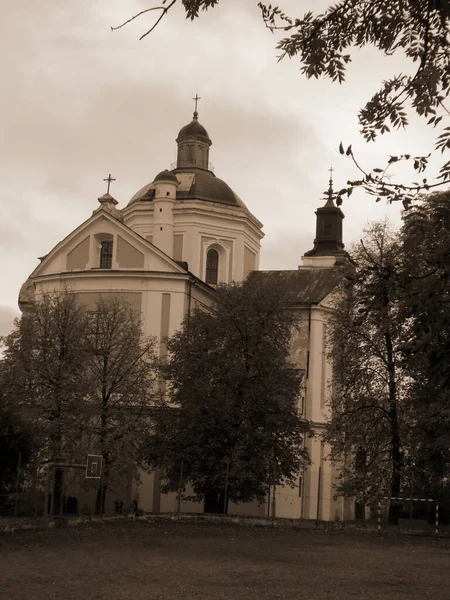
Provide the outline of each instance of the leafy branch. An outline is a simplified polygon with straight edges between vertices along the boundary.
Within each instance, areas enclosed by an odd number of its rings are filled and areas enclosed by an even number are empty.
[[[389,133],[392,129],[404,129],[409,125],[408,110],[412,109],[416,114],[427,119],[427,125],[436,128],[444,117],[450,114],[444,103],[450,91],[450,2],[441,0],[340,0],[319,15],[309,11],[300,18],[292,18],[276,5],[258,2],[264,25],[273,33],[281,31],[288,34],[277,42],[276,48],[280,51],[279,59],[296,57],[300,60],[302,73],[308,78],[328,77],[333,81],[344,83],[348,66],[352,59],[351,51],[372,45],[388,56],[400,51],[418,67],[412,75],[400,73],[384,81],[381,87],[357,114],[363,138],[367,141],[375,141],[379,135]],[[354,187],[361,186],[370,194],[388,201],[404,200],[407,206],[422,192],[447,184],[450,180],[450,161],[443,165],[435,182],[430,183],[425,179],[408,186],[390,181],[387,171],[390,165],[401,160],[412,160],[416,173],[424,173],[431,154],[412,157],[408,154],[390,157],[385,168],[362,169],[351,151],[346,154],[351,157],[357,168],[364,175],[363,179],[348,183],[349,187],[338,194],[340,203],[344,194],[350,195]],[[188,19],[198,18],[201,11],[218,5],[218,0],[180,0]],[[149,11],[162,11],[156,22],[140,39],[149,35],[178,0],[174,0],[167,5],[168,0],[162,0],[162,5],[145,9],[114,29],[118,29]],[[446,127],[437,136],[434,150],[442,153],[450,148],[450,127]]]

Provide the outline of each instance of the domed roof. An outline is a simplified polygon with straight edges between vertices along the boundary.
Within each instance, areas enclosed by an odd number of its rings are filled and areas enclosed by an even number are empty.
[[[195,199],[243,208],[247,208],[243,201],[237,195],[224,181],[218,178],[210,171],[198,169],[177,169],[171,173],[175,177],[179,183],[176,193],[176,200],[182,201]],[[153,200],[155,192],[155,187],[153,182],[146,185],[137,192],[129,202],[129,206],[137,202],[146,202]]]
[[[183,127],[180,130],[176,140],[178,142],[180,139],[191,136],[203,138],[210,141],[209,136],[206,130],[198,121],[198,113],[194,112],[193,118],[191,122]]]
[[[154,182],[159,181],[171,181],[177,184],[178,184],[178,181],[175,175],[170,171],[166,169],[156,175]]]
[[[27,305],[29,305],[34,301],[35,295],[35,285],[33,281],[28,278],[23,284],[20,289],[18,301],[19,307],[22,311]]]

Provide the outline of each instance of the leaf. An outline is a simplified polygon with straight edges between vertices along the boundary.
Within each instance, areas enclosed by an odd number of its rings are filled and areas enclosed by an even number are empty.
[[[340,154],[344,155],[345,152],[343,146],[342,142],[340,142],[339,149]]]

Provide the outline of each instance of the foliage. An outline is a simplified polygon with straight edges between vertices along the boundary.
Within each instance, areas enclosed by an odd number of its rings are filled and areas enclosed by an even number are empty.
[[[155,415],[155,426],[148,443],[147,458],[150,467],[161,469],[165,490],[178,490],[182,462],[184,486],[191,485],[197,498],[202,498],[207,492],[224,489],[225,461],[230,460],[228,488],[230,501],[241,502],[264,499],[270,485],[282,483],[293,484],[302,465],[308,459],[302,440],[310,429],[298,412],[299,374],[289,361],[291,331],[296,325],[293,315],[285,309],[286,303],[285,291],[262,281],[250,280],[244,283],[217,287],[217,304],[207,312],[197,309],[185,319],[183,327],[168,343],[170,355],[166,373],[170,383],[171,397],[162,400]]]
[[[33,427],[40,440],[41,453],[47,456],[62,456],[63,448],[68,449],[74,440],[73,434],[82,415],[83,399],[87,392],[87,383],[83,370],[85,359],[84,329],[86,322],[86,313],[77,303],[74,295],[66,290],[59,294],[49,294],[44,296],[30,308],[20,321],[16,322],[14,330],[5,340],[5,348],[3,366],[6,382],[6,392],[9,398],[15,398],[18,405],[22,407],[28,418],[33,420]]]
[[[407,300],[404,304],[402,318],[409,323],[408,338],[402,348],[406,369],[413,382],[411,393],[413,413],[417,416],[411,424],[412,449],[412,460],[415,465],[415,479],[421,477],[429,488],[438,487],[442,479],[450,475],[450,305],[449,288],[450,266],[450,225],[449,192],[428,195],[417,205],[406,213],[402,235],[403,251],[411,259],[404,263],[408,278]]]
[[[308,77],[328,77],[340,83],[344,82],[347,68],[352,59],[351,51],[371,44],[388,56],[400,52],[418,66],[412,75],[400,73],[383,81],[382,86],[358,113],[361,132],[366,141],[372,141],[391,130],[405,128],[408,124],[407,111],[409,107],[420,116],[426,118],[428,126],[437,127],[448,111],[443,103],[449,94],[450,74],[450,41],[448,35],[450,23],[450,3],[431,0],[384,0],[377,2],[361,2],[357,0],[341,0],[318,16],[309,11],[300,20],[285,16],[279,8],[260,4],[264,21],[271,31],[279,29],[290,34],[279,41],[278,46],[282,53],[281,57],[299,57],[302,64],[301,71]],[[412,156],[406,153],[399,156],[391,156],[383,168],[375,167],[368,170],[360,167],[350,145],[345,152],[341,143],[340,152],[348,155],[363,175],[363,179],[347,182],[351,186],[340,191],[340,199],[355,187],[362,186],[368,193],[392,202],[399,200],[408,206],[419,193],[447,183],[450,179],[450,161],[444,164],[436,181],[431,183],[425,178],[408,186],[393,182],[387,172],[392,165],[400,161],[410,161],[418,175],[426,169],[431,152],[426,156]],[[450,147],[450,127],[445,127],[437,137],[434,151],[442,153]]]
[[[402,228],[396,236],[379,224],[374,226],[353,254],[356,264],[337,304],[331,335],[336,385],[331,407],[333,414],[327,436],[333,447],[333,458],[345,463],[339,488],[346,494],[356,494],[359,489],[368,498],[380,489],[396,496],[402,487],[409,490],[412,480],[415,489],[434,497],[438,496],[450,473],[450,308],[449,287],[450,265],[450,223],[449,192],[441,192],[426,196],[405,214]]]
[[[95,444],[100,450],[105,462],[104,489],[113,482],[118,470],[123,478],[123,469],[135,461],[139,453],[137,447],[145,429],[151,405],[157,392],[156,379],[158,372],[158,363],[156,355],[156,341],[152,338],[145,338],[141,328],[140,315],[117,295],[106,295],[99,298],[88,321],[86,331],[86,357],[85,374],[89,384],[89,406],[90,416],[88,430],[93,435]]]
[[[17,472],[17,467],[20,453],[21,470],[26,469],[33,455],[35,448],[35,439],[29,423],[27,423],[21,414],[20,409],[9,402],[5,396],[4,386],[1,387],[0,395],[0,493],[15,491],[15,484]],[[0,369],[0,383],[3,383],[3,369]]]
[[[67,289],[62,292],[47,294],[36,300],[4,341],[5,351],[1,367],[3,387],[2,394],[8,406],[14,406],[18,413],[33,430],[37,445],[36,452],[39,459],[47,461],[60,457],[77,462],[83,461],[89,451],[99,451],[104,457],[103,503],[107,486],[112,484],[118,471],[122,474],[138,456],[138,441],[143,434],[150,403],[154,394],[158,367],[154,340],[143,337],[139,316],[117,296],[109,295],[99,298],[92,313],[76,299],[76,294]],[[61,470],[56,470],[54,498],[58,499],[62,480]]]
[[[11,334],[4,340],[5,354],[2,368],[5,375],[5,398],[14,399],[29,423],[33,425],[37,443],[37,458],[47,460],[70,455],[79,444],[80,426],[85,422],[84,401],[88,388],[83,369],[86,357],[84,337],[86,314],[74,296],[66,288],[63,292],[44,295],[28,309]],[[58,514],[63,480],[62,470],[56,470],[54,481],[54,511]]]
[[[352,52],[370,44],[386,55],[401,53],[418,67],[412,75],[400,73],[383,81],[382,86],[358,113],[362,136],[369,142],[393,129],[405,128],[408,124],[408,107],[424,118],[429,126],[436,128],[449,112],[443,103],[449,94],[450,74],[450,2],[442,0],[379,0],[375,2],[362,2],[358,0],[340,0],[320,14],[308,11],[300,18],[289,17],[276,5],[259,2],[263,21],[271,32],[280,31],[288,35],[278,41],[277,47],[281,53],[279,59],[299,57],[302,73],[308,78],[328,77],[333,81],[344,83],[347,69],[352,60]],[[399,200],[409,205],[420,193],[450,182],[450,160],[441,166],[439,177],[433,182],[428,182],[426,177],[409,185],[393,182],[387,172],[394,163],[408,160],[419,175],[426,169],[430,155],[413,156],[409,153],[390,157],[385,167],[363,168],[356,159],[351,146],[345,151],[341,143],[340,152],[349,156],[363,175],[363,179],[348,181],[348,187],[340,190],[338,203],[356,187],[362,186],[368,193],[390,202]],[[180,0],[187,18],[191,20],[199,16],[201,11],[216,6],[219,0]],[[154,11],[161,11],[156,22],[140,39],[148,35],[177,2],[163,0],[162,6],[154,6],[142,11],[114,29],[118,29],[143,14]],[[434,152],[444,152],[450,148],[450,127],[443,127],[437,137]]]
[[[331,359],[334,365],[334,392],[331,399],[332,414],[326,437],[332,448],[332,458],[343,465],[338,489],[346,495],[369,498],[381,494],[399,496],[404,462],[404,435],[408,425],[407,386],[403,375],[401,358],[396,350],[404,329],[398,310],[402,287],[402,267],[399,241],[385,221],[372,225],[365,233],[365,237],[351,253],[354,264],[343,285],[330,324]]]

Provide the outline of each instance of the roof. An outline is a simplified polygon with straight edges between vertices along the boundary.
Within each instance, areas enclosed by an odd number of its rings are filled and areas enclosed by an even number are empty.
[[[254,271],[249,274],[249,279],[272,282],[278,286],[287,286],[288,290],[288,299],[290,303],[314,304],[318,304],[324,300],[340,283],[345,275],[344,271],[336,267],[324,268],[303,268],[296,270],[262,271]]]
[[[176,142],[183,138],[192,136],[204,138],[208,141],[210,141],[209,135],[204,127],[199,123],[196,114],[193,119],[188,125],[186,125],[180,129]]]
[[[175,183],[178,184],[178,181],[175,175],[170,171],[166,169],[158,173],[154,179],[154,182],[159,181],[170,181]]]
[[[195,199],[218,203],[230,206],[236,206],[242,208],[247,209],[246,205],[228,185],[222,180],[217,177],[210,171],[192,168],[193,169],[176,169],[171,173],[175,176],[179,183],[176,193],[176,200],[191,200]],[[141,188],[131,199],[128,206],[140,201],[144,202],[153,200],[155,192],[154,182],[152,182]]]

